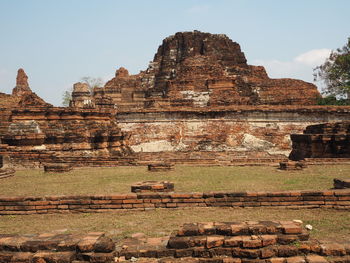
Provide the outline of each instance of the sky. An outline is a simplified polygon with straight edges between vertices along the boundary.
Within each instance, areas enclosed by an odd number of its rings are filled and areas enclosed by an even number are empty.
[[[106,81],[113,77],[116,69],[122,66],[128,69],[130,73],[135,74],[142,70],[146,69],[163,39],[180,31],[188,31],[199,30],[205,32],[225,34],[234,41],[239,43],[250,65],[264,65],[271,78],[298,78],[309,82],[313,81],[313,68],[323,63],[331,51],[344,45],[350,35],[350,0],[344,0],[126,0],[0,0],[0,92],[11,93],[14,86],[18,68],[24,68],[28,76],[31,89],[48,102],[58,106],[62,103],[62,93],[84,77],[101,78]]]

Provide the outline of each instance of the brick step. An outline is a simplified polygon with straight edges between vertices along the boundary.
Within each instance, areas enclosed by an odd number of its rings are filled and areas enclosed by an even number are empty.
[[[262,248],[277,244],[280,245],[285,245],[292,244],[296,242],[305,241],[309,238],[309,234],[305,231],[303,233],[295,235],[276,234],[274,235],[253,235],[225,236],[221,235],[199,236],[195,236],[171,237],[169,240],[168,247],[178,249],[184,249],[196,247],[199,248],[208,248],[208,249],[216,247],[234,248],[253,249]]]
[[[257,262],[261,263],[266,260],[273,263],[275,259],[279,258],[284,260],[277,262],[291,262],[296,257],[301,257],[308,256],[311,263],[320,263],[322,262],[311,261],[311,258],[318,259],[322,257],[333,258],[348,263],[350,258],[350,253],[346,252],[343,245],[333,244],[331,245],[339,247],[329,253],[321,248],[323,245],[314,244],[312,248],[313,249],[307,248],[310,244],[301,242],[296,244],[288,245],[269,246],[265,248],[255,249],[248,249],[225,247],[217,247],[208,249],[200,247],[196,248],[180,249],[163,249],[165,248],[151,249],[143,248],[132,250],[123,250],[118,253],[119,257],[123,257],[127,260],[134,258],[140,259],[143,258],[187,258],[205,258],[209,260],[212,258],[224,257],[236,259],[240,259],[247,262],[251,260],[257,260]]]
[[[330,164],[334,165],[335,164],[350,164],[350,158],[305,158],[306,163],[309,165],[315,165],[326,164],[324,165]]]
[[[223,223],[219,222],[201,223],[189,223],[185,224],[177,231],[176,236],[190,236],[213,235],[223,235],[227,236],[248,235],[275,234],[279,233],[284,234],[303,234],[302,224],[297,222],[291,221],[243,221],[245,222],[233,223]]]
[[[350,262],[350,256],[338,257],[325,257],[313,254],[290,257],[275,257],[263,260],[258,258],[257,259],[237,258],[230,257],[226,256],[218,256],[211,258],[195,258],[191,257],[177,258],[161,258],[163,259],[155,258],[138,258],[137,261],[139,263],[346,263]],[[119,257],[117,262],[126,263],[131,261],[125,259],[125,257]],[[80,263],[79,261],[75,263]]]

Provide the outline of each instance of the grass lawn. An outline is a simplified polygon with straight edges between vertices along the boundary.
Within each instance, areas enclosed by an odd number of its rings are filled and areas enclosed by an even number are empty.
[[[38,196],[64,194],[70,195],[77,194],[92,194],[129,193],[131,183],[146,180],[168,180],[174,182],[176,191],[182,192],[226,190],[231,191],[263,191],[300,190],[305,189],[324,190],[332,187],[334,178],[350,178],[350,165],[331,165],[329,166],[311,166],[304,170],[295,172],[281,171],[273,167],[204,167],[176,166],[174,171],[168,172],[148,172],[146,167],[86,168],[74,170],[68,173],[59,174],[45,173],[41,170],[19,170],[14,177],[0,180],[0,195],[7,196],[33,195]],[[151,237],[168,235],[182,224],[186,222],[221,221],[266,220],[288,220],[299,219],[313,226],[312,237],[322,240],[343,241],[350,241],[350,211],[343,211],[323,209],[301,209],[297,210],[266,208],[194,208],[188,209],[158,209],[143,211],[116,211],[104,213],[60,214],[0,216],[0,233],[5,234],[15,233],[24,234],[50,232],[77,232],[84,233],[92,231],[102,231],[106,232],[117,240],[127,237],[136,232],[142,232]]]
[[[60,174],[46,173],[38,169],[17,171],[14,177],[1,179],[0,184],[0,196],[10,196],[31,195],[38,196],[67,194],[65,195],[82,194],[95,194],[126,193],[130,192],[130,185],[135,182],[147,180],[168,180],[175,183],[175,191],[180,192],[209,191],[223,190],[234,191],[271,191],[312,189],[315,190],[324,190],[333,187],[333,178],[350,178],[350,165],[321,165],[319,166],[311,166],[301,171],[281,171],[274,167],[256,167],[252,166],[242,167],[204,167],[176,166],[174,171],[166,172],[148,172],[146,167],[126,167],[104,168],[86,168],[76,169],[70,172]]]
[[[311,237],[321,240],[337,241],[342,242],[346,241],[350,242],[350,213],[345,211],[322,209],[302,209],[298,210],[263,208],[256,208],[252,209],[244,208],[193,208],[189,209],[159,209],[143,211],[123,211],[109,212],[101,214],[97,213],[77,214],[57,214],[14,216],[0,216],[0,233],[5,234],[15,233],[22,234],[51,232],[84,233],[92,231],[102,231],[106,232],[116,240],[119,240],[129,236],[133,233],[141,232],[150,237],[163,236],[168,235],[182,224],[188,222],[202,222],[215,221],[220,222],[252,220],[287,220],[300,219],[306,224],[310,224],[314,227],[311,233]]]

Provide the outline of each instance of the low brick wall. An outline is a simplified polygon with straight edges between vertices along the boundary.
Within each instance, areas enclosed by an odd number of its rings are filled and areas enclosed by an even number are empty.
[[[290,221],[244,221],[242,222],[210,222],[185,224],[171,235],[157,238],[151,237],[144,237],[121,239],[116,243],[102,232],[93,232],[86,234],[77,234],[47,233],[31,235],[16,235],[0,234],[0,263],[112,263],[116,262],[171,263],[267,263],[346,263],[350,262],[350,243],[324,243],[315,239],[309,239],[309,233],[300,222]]]
[[[342,190],[310,191],[261,192],[218,192],[196,193],[145,193],[129,194],[70,196],[20,197],[0,197],[0,215],[29,214],[59,213],[66,212],[101,212],[119,209],[138,209],[142,210],[156,208],[206,207],[267,207],[290,208],[325,208],[350,209],[350,189]]]

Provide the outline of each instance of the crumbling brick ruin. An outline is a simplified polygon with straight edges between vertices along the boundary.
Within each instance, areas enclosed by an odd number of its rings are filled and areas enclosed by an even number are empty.
[[[327,107],[315,106],[316,100],[320,95],[315,86],[302,81],[289,79],[269,79],[263,67],[248,65],[240,46],[224,35],[211,34],[195,31],[179,33],[164,39],[148,68],[136,75],[130,75],[126,69],[121,68],[116,71],[116,77],[106,83],[105,87],[95,90],[94,96],[108,98],[115,103],[117,110],[116,118],[121,129],[131,133],[129,144],[139,164],[146,164],[153,161],[166,160],[175,163],[210,165],[230,165],[240,163],[266,163],[286,161],[291,149],[290,133],[299,133],[309,125],[330,121],[343,121],[349,119],[350,107]]]
[[[130,75],[125,68],[118,69],[114,78],[106,83],[104,89],[96,89],[94,93],[99,96],[103,93],[104,96],[111,97],[117,108],[122,111],[128,111],[133,108],[181,108],[185,107],[196,108],[236,105],[309,105],[315,104],[316,98],[320,96],[315,85],[298,80],[286,79],[270,79],[263,67],[248,65],[245,56],[238,43],[234,42],[224,35],[205,33],[196,31],[192,32],[180,32],[164,39],[148,68],[136,75]]]
[[[291,134],[292,144],[292,151],[290,155],[290,159],[297,160],[301,160],[307,158],[350,158],[350,123],[348,120],[347,122],[335,123],[327,123],[316,125],[307,126],[303,133],[304,134]]]
[[[0,154],[7,154],[13,162],[22,165],[40,165],[44,163],[57,162],[73,162],[77,165],[86,165],[86,159],[91,160],[95,158],[119,158],[131,151],[126,144],[128,134],[122,131],[118,126],[114,117],[114,110],[102,109],[91,109],[54,107],[48,104],[31,91],[27,82],[27,77],[23,69],[19,69],[17,79],[17,84],[13,91],[13,95],[0,94],[4,98],[0,110],[0,116],[1,120],[0,127]]]
[[[68,163],[76,165],[117,165],[121,164],[144,165],[156,162],[161,163],[215,165],[255,164],[276,163],[287,160],[292,148],[290,134],[300,134],[307,126],[328,122],[341,122],[349,120],[350,106],[315,106],[316,98],[320,96],[315,85],[303,81],[290,79],[270,79],[262,66],[249,66],[240,46],[225,36],[194,31],[178,33],[165,39],[147,69],[131,76],[125,68],[118,68],[115,78],[107,82],[103,88],[96,88],[91,92],[85,83],[74,84],[70,107],[52,107],[30,90],[28,83],[28,78],[21,68],[18,73],[17,82],[12,95],[0,93],[0,144],[0,154],[9,154],[11,158],[19,160],[38,160],[39,164],[50,160],[56,163]]]

